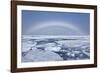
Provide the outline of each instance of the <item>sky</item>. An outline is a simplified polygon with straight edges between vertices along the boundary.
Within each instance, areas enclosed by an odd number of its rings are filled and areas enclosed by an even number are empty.
[[[22,10],[22,35],[89,35],[90,33],[89,34],[90,30],[90,14],[88,13],[83,13],[67,12],[55,12],[51,11],[53,12],[49,11],[50,12],[46,11],[40,11],[26,10]]]

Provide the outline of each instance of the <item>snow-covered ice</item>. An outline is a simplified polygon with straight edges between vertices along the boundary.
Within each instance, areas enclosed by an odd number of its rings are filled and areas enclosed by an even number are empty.
[[[22,62],[32,62],[36,61],[34,62],[41,61],[56,61],[71,60],[78,60],[89,59],[90,57],[90,41],[89,36],[39,36],[27,35],[23,35],[22,40]]]
[[[63,60],[59,55],[51,51],[47,51],[38,49],[33,49],[35,50],[31,50],[27,53],[28,54],[23,57],[22,58],[23,62],[29,62],[34,61],[32,62],[43,61],[56,61]]]

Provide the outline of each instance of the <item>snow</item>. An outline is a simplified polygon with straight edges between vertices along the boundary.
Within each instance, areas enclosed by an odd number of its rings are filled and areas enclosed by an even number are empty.
[[[45,50],[52,51],[57,51],[61,50],[61,47],[55,47],[57,46],[53,47],[46,47]]]
[[[26,62],[41,61],[55,61],[70,60],[86,59],[89,59],[90,57],[90,41],[89,36],[45,36],[41,35],[43,36],[39,36],[35,37],[37,36],[27,35],[23,35],[22,42],[22,62]]]
[[[30,50],[27,55],[24,56],[22,60],[24,62],[32,62],[45,61],[59,61],[63,60],[59,55],[53,52],[49,51],[47,51],[35,49],[36,50]]]

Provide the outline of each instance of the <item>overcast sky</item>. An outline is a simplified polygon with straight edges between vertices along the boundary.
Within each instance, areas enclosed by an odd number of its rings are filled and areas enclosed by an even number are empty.
[[[90,14],[88,13],[80,13],[64,12],[56,12],[40,11],[35,11],[27,10],[23,10],[22,13],[22,34],[25,35],[89,35],[90,25]]]

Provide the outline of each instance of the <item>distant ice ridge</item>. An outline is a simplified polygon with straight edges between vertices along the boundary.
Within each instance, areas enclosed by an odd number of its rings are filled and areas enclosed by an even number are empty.
[[[72,60],[85,59],[89,59],[90,57],[90,41],[89,36],[42,36],[44,35],[40,36],[27,35],[23,35],[22,38],[22,62],[40,61],[55,61],[68,60]],[[35,51],[37,54],[37,55],[34,53]],[[45,56],[45,58],[41,57],[44,56]],[[52,56],[50,55],[51,53],[52,55]],[[55,60],[54,58],[55,56]],[[38,51],[40,52],[37,52]],[[30,58],[32,59],[29,59]]]
[[[88,39],[89,37],[89,35],[79,36],[81,35],[77,36],[70,36],[60,35],[56,36],[48,35],[22,35],[23,40],[24,39],[27,38],[28,39],[32,38],[37,39],[42,39],[55,38],[64,38],[68,39],[71,38],[69,39],[77,38],[75,39],[79,38],[77,39],[81,38],[79,39],[83,38],[86,39],[84,38]]]

